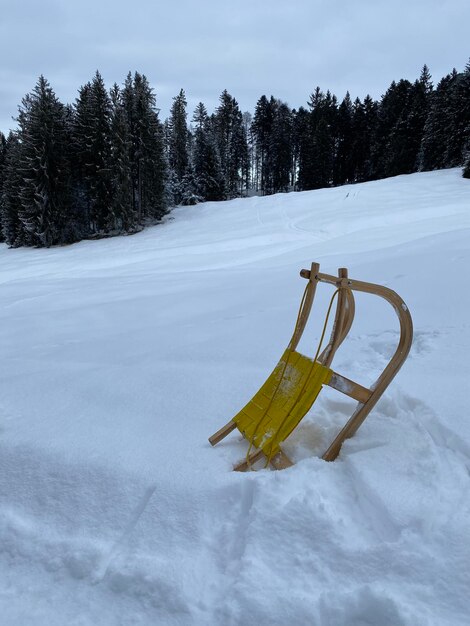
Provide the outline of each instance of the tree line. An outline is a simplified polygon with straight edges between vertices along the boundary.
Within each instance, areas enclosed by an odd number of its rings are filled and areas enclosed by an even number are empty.
[[[108,91],[99,72],[79,90],[74,105],[61,104],[45,77],[41,76],[32,92],[24,97],[18,111],[17,128],[6,137],[0,131],[0,240],[13,247],[64,244],[87,238],[137,232],[146,224],[159,222],[173,205],[191,205],[203,201],[218,201],[247,195],[309,190],[371,180],[419,171],[464,166],[463,175],[470,178],[470,61],[463,72],[452,71],[434,87],[426,65],[416,81],[394,81],[378,102],[369,97],[352,101],[348,92],[342,101],[316,87],[306,106],[295,110],[277,98],[260,96],[253,114],[242,113],[235,98],[224,90],[212,115],[200,101],[189,123],[184,89],[174,98],[169,117],[161,123],[153,91],[144,75],[129,73],[121,87],[116,84]]]

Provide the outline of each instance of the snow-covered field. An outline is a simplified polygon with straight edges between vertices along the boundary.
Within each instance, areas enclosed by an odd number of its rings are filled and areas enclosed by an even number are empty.
[[[468,270],[470,263],[470,181],[461,178],[459,169],[406,176],[354,186],[176,209],[165,224],[132,236],[43,250],[0,248],[0,623],[5,626],[142,625],[457,626],[470,624],[470,304]],[[289,342],[305,282],[297,273],[315,260],[329,274],[346,265],[352,278],[385,284],[401,294],[412,312],[416,334],[409,359],[355,437],[346,442],[336,463],[325,463],[319,458],[355,404],[331,389],[324,389],[313,409],[284,446],[297,465],[286,471],[231,472],[232,464],[244,457],[247,445],[233,433],[213,449],[206,438],[231,418],[259,387]],[[372,384],[394,350],[398,336],[397,319],[387,305],[367,295],[357,297],[356,322],[333,363],[337,371],[366,385]],[[310,356],[314,354],[331,289],[320,284],[312,318],[299,349]]]

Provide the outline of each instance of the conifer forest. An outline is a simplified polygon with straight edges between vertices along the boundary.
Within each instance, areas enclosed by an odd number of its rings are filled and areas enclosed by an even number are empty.
[[[201,101],[190,118],[183,88],[174,98],[169,117],[161,121],[155,95],[144,74],[129,74],[121,87],[116,84],[108,91],[99,72],[79,90],[75,104],[61,104],[47,80],[41,75],[31,93],[24,97],[17,111],[17,128],[6,136],[0,132],[0,240],[11,246],[46,246],[71,243],[82,239],[132,233],[161,220],[173,206],[230,199],[250,195],[309,190],[372,180],[420,171],[463,166],[463,175],[470,178],[470,61],[462,72],[454,70],[434,85],[426,65],[416,81],[395,80],[378,101],[370,97],[352,99],[348,92],[341,102],[336,96],[317,87],[309,97],[307,105],[296,109],[274,97],[260,96],[253,113],[241,111],[235,97],[223,90],[216,110],[210,114]]]

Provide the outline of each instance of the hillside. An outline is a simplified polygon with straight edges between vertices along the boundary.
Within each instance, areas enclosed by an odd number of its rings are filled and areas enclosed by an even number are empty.
[[[0,493],[0,611],[3,625],[257,625],[386,626],[462,626],[469,623],[470,553],[470,423],[468,405],[470,336],[467,268],[470,262],[470,183],[455,169],[323,190],[177,208],[163,224],[131,236],[46,249],[0,249]],[[319,460],[326,444],[351,413],[353,404],[332,390],[325,388],[309,415],[285,445],[296,466],[283,472],[232,473],[231,466],[246,454],[246,444],[233,434],[213,449],[206,438],[230,419],[259,387],[289,342],[304,286],[298,272],[314,260],[329,274],[346,265],[351,277],[387,285],[402,296],[414,317],[415,337],[410,358],[356,436],[346,442],[335,464]],[[367,296],[359,297],[352,332],[335,359],[335,369],[367,386],[373,382],[393,352],[398,337],[396,317],[384,305]],[[323,285],[301,346],[303,353],[314,354],[331,290]]]

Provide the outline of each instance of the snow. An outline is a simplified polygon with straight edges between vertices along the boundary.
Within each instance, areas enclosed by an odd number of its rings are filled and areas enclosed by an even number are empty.
[[[334,626],[457,626],[470,624],[470,497],[469,342],[470,183],[456,170],[417,174],[340,188],[178,208],[164,224],[128,237],[81,243],[67,247],[10,250],[0,245],[0,615],[4,625],[197,625],[282,624]],[[246,444],[234,432],[212,449],[206,440],[246,404],[275,366],[291,337],[305,281],[297,274],[316,260],[326,274],[348,266],[350,278],[384,284],[400,293],[414,318],[415,340],[407,362],[355,437],[345,443],[338,461],[326,464],[319,457],[354,410],[355,402],[326,387],[307,416],[285,444],[285,451],[297,462],[290,470],[235,473],[230,468],[246,454]],[[366,386],[373,383],[393,353],[399,337],[395,311],[379,299],[359,293],[354,324],[332,365],[341,374]],[[313,357],[333,287],[320,283],[310,321],[298,350]]]

